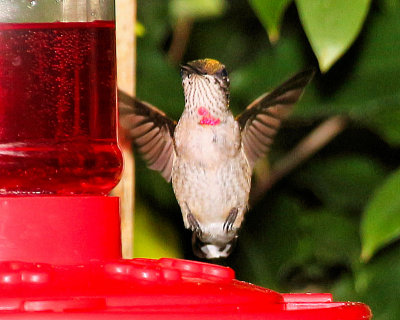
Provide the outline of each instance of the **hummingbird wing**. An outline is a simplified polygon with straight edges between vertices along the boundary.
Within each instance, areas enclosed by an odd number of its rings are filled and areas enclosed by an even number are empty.
[[[238,115],[236,119],[239,123],[242,133],[242,140],[244,151],[251,167],[253,167],[258,158],[265,154],[273,143],[273,139],[280,126],[281,122],[290,112],[302,94],[305,87],[311,80],[314,74],[314,69],[310,69],[297,74],[270,92],[262,95],[251,103],[242,113]]]
[[[169,182],[171,179],[171,175],[174,156],[174,145],[173,138],[176,122],[168,117],[159,109],[148,103],[119,91],[118,93],[119,101],[119,116],[120,124],[127,132],[128,137],[133,141],[146,161],[150,169],[159,171],[164,178]]]

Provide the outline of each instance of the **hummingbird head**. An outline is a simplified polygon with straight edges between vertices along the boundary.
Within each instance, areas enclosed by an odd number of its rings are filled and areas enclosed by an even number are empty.
[[[197,108],[202,104],[211,105],[215,105],[220,108],[227,109],[229,102],[229,77],[224,65],[218,61],[213,59],[201,59],[199,60],[195,60],[181,66],[181,74],[185,97],[185,105]]]
[[[238,236],[236,230],[231,230],[229,231],[223,231],[223,233],[207,232],[198,231],[200,232],[193,231],[192,236],[192,248],[195,255],[200,258],[210,259],[227,258],[233,250],[237,241]]]

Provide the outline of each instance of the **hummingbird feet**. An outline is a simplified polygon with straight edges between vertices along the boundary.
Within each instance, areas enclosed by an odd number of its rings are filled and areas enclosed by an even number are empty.
[[[187,214],[187,219],[191,230],[199,235],[203,232],[202,231],[198,222],[195,217],[194,217],[192,213],[188,213],[190,214]]]
[[[231,209],[227,218],[223,225],[223,230],[226,232],[228,232],[232,230],[233,229],[233,225],[237,217],[238,213],[238,208],[235,207]]]

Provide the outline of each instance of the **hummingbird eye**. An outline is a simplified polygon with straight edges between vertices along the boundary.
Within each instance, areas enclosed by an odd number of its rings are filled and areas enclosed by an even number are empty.
[[[220,74],[222,78],[226,78],[228,75],[228,74],[225,68],[223,68],[220,72]]]
[[[217,72],[216,73],[215,75],[220,78],[224,79],[225,81],[228,77],[228,74],[225,68],[223,68]]]
[[[227,87],[229,86],[229,80],[228,73],[225,68],[222,68],[220,71],[216,72],[215,77],[216,75],[216,79],[222,86]]]

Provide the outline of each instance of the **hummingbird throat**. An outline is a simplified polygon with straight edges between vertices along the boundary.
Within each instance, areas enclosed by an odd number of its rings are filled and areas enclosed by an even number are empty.
[[[209,112],[207,108],[203,107],[199,107],[197,110],[198,114],[202,117],[199,123],[201,125],[206,125],[215,126],[219,124],[221,119],[213,117]]]

